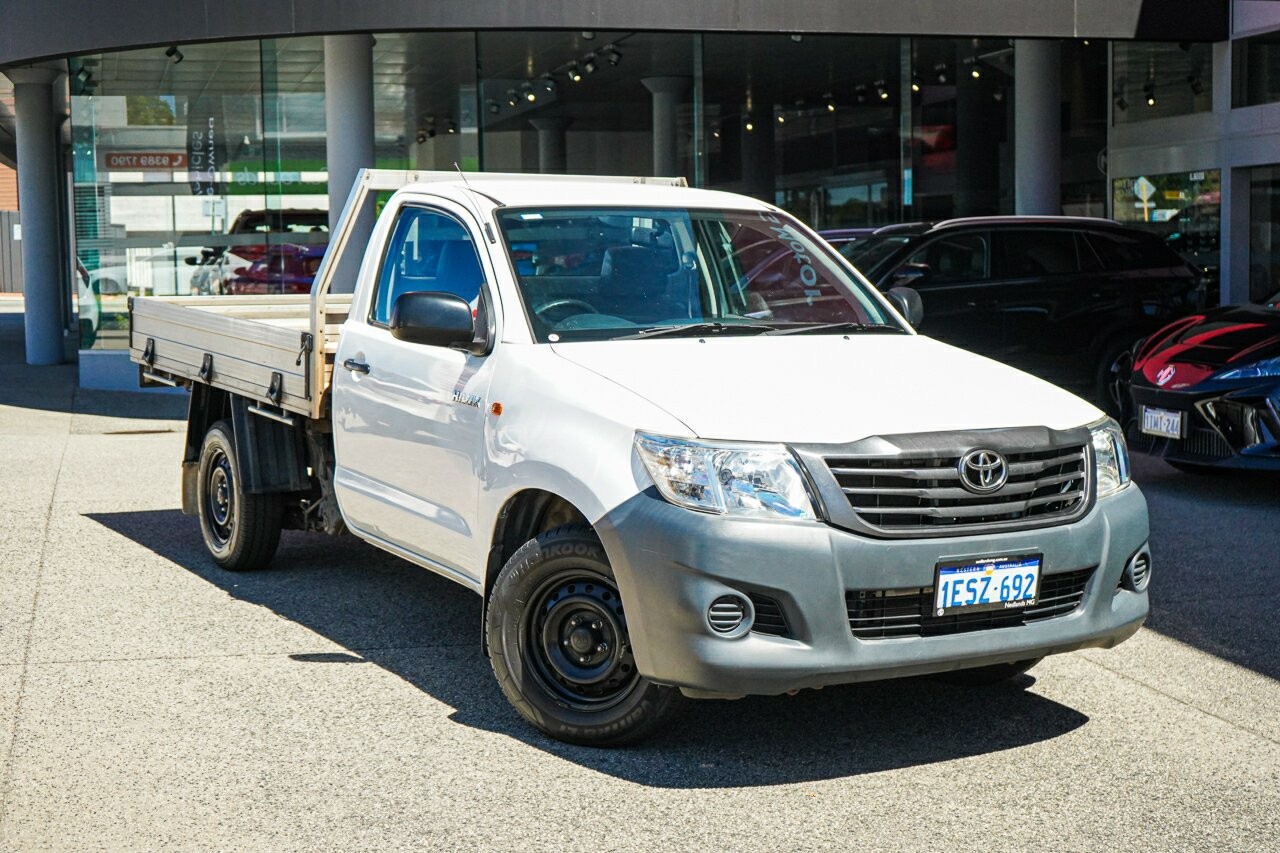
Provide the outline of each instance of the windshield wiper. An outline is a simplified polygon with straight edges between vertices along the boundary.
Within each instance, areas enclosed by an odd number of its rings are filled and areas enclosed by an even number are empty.
[[[621,340],[670,336],[694,336],[742,333],[766,334],[778,332],[776,326],[754,323],[736,323],[702,322],[683,325],[665,325],[649,327],[634,333],[613,338],[613,340]]]
[[[880,323],[864,323],[848,321],[833,323],[809,324],[766,332],[765,334],[776,335],[809,334],[831,332],[883,333],[906,334],[905,330],[896,325]]]

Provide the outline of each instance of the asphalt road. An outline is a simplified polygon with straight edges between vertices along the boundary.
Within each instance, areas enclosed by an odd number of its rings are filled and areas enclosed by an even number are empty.
[[[636,748],[601,752],[554,743],[527,727],[503,700],[478,646],[478,599],[458,586],[353,541],[287,533],[275,568],[243,576],[220,572],[206,560],[196,523],[177,512],[182,398],[75,392],[73,369],[23,367],[12,317],[0,316],[0,772],[0,849],[700,849],[1273,850],[1280,835],[1280,479],[1186,476],[1147,459],[1134,464],[1153,513],[1153,613],[1148,627],[1117,649],[1050,658],[1014,686],[969,690],[926,679],[806,692],[794,697],[695,703],[667,735]]]

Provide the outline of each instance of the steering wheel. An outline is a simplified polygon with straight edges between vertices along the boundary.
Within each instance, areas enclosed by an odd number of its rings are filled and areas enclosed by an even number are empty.
[[[581,313],[589,313],[596,314],[600,313],[597,308],[582,300],[573,298],[562,298],[547,303],[534,309],[534,313],[541,318],[543,314],[554,309],[572,306],[573,307],[582,309]]]

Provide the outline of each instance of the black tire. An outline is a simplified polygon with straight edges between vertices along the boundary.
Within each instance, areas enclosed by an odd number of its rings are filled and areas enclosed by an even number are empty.
[[[1095,368],[1095,376],[1093,392],[1095,403],[1108,415],[1119,420],[1123,419],[1127,408],[1128,382],[1128,355],[1131,345],[1113,345],[1104,351]],[[1118,367],[1118,371],[1112,369]]]
[[[278,546],[282,528],[283,502],[279,494],[245,494],[237,460],[232,429],[228,421],[222,420],[212,425],[205,436],[199,459],[197,504],[202,534],[207,548],[216,563],[224,569],[240,571],[262,568],[269,564]]]
[[[575,525],[544,533],[526,543],[507,562],[495,582],[486,615],[486,635],[491,665],[505,696],[524,718],[549,736],[566,742],[594,746],[614,746],[638,741],[652,734],[676,709],[681,698],[678,689],[655,684],[642,677],[635,668],[622,604],[605,551],[591,529]]]
[[[942,674],[941,679],[949,683],[969,687],[980,687],[991,686],[1007,682],[1025,673],[1040,662],[1044,658],[1034,658],[1025,660],[954,671]]]

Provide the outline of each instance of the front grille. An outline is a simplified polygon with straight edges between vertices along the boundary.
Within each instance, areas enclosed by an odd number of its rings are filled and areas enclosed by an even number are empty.
[[[1042,576],[1036,603],[1021,610],[996,610],[957,614],[939,617],[933,615],[933,587],[892,590],[851,590],[846,593],[846,608],[852,635],[860,639],[883,639],[903,637],[928,637],[1020,626],[1068,614],[1082,604],[1086,586],[1096,567],[1071,572]]]
[[[749,597],[755,611],[755,620],[750,631],[757,633],[783,637],[791,637],[785,614],[778,601],[770,597],[756,593],[750,593]]]
[[[1009,473],[1007,483],[991,495],[975,495],[961,486],[959,468],[960,454],[932,457],[865,457],[829,458],[825,460],[859,519],[869,525],[891,533],[925,531],[935,535],[948,528],[995,524],[1010,527],[1030,526],[1078,515],[1086,507],[1088,487],[1088,456],[1084,444],[1065,447],[1005,454]]]
[[[1169,453],[1180,457],[1219,460],[1233,456],[1233,450],[1217,431],[1210,429],[1193,427],[1186,438],[1179,440],[1170,440]]]

